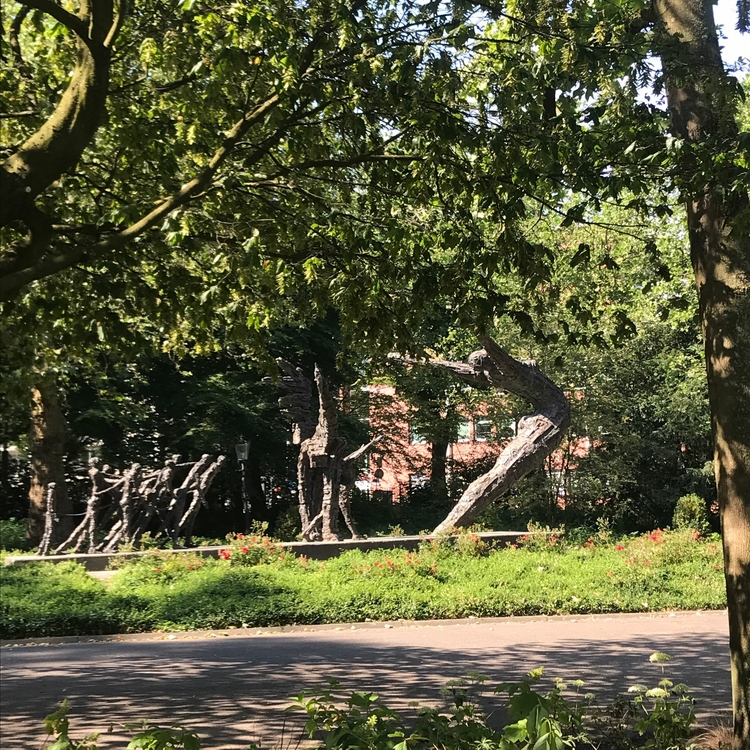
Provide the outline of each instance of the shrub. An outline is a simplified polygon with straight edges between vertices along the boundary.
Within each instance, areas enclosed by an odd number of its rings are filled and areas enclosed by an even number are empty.
[[[237,566],[254,566],[262,564],[267,564],[284,559],[288,556],[293,557],[292,553],[286,552],[282,546],[266,535],[268,522],[256,523],[253,527],[253,532],[248,535],[229,533],[226,538],[232,548],[221,550],[219,554],[221,558],[229,561],[230,565]]]
[[[26,523],[22,520],[12,518],[5,520],[0,520],[0,549],[9,551],[14,550],[25,550],[29,547],[26,537]]]
[[[696,530],[703,534],[707,533],[710,529],[710,525],[705,502],[701,497],[695,494],[689,494],[679,498],[676,505],[672,520],[672,524],[675,529],[682,530]]]
[[[273,524],[273,533],[274,537],[282,541],[298,541],[301,537],[301,522],[298,505],[294,504],[280,510]]]
[[[565,528],[561,527],[553,528],[532,522],[529,522],[527,526],[528,533],[520,537],[518,541],[519,546],[531,551],[539,551],[551,549],[560,550],[564,549],[565,533]]]
[[[595,747],[602,745],[602,727],[617,727],[616,737],[610,730],[607,737],[608,745],[655,750],[687,750],[695,717],[692,700],[685,685],[675,685],[664,677],[654,689],[637,684],[631,690],[637,697],[623,706],[622,699],[602,709],[593,707],[594,696],[590,694],[570,699],[563,695],[568,686],[558,678],[552,690],[543,693],[534,688],[545,670],[539,668],[530,672],[526,680],[498,685],[494,693],[507,693],[507,712],[514,721],[498,732],[488,727],[473,688],[487,680],[484,675],[469,675],[469,679],[453,682],[442,692],[451,699],[447,710],[421,708],[414,730],[409,732],[403,716],[379,702],[376,694],[356,692],[345,698],[338,696],[339,684],[329,679],[327,688],[302,692],[293,705],[307,714],[306,731],[310,739],[321,739],[328,750],[348,750],[352,748],[405,750],[409,748],[455,750],[482,748],[501,750],[565,750],[582,744]],[[578,689],[584,684],[576,680],[572,685]]]
[[[126,596],[113,596],[108,593],[103,583],[90,576],[83,566],[71,561],[58,564],[42,562],[2,568],[2,596],[0,600],[0,638],[24,638],[32,636],[52,636],[140,632],[153,629],[154,625],[145,603]]]
[[[476,533],[475,526],[466,528],[452,529],[429,537],[419,545],[419,554],[432,556],[436,558],[465,557],[481,557],[487,554],[490,546]]]
[[[201,744],[197,735],[178,726],[163,728],[142,720],[138,725],[126,725],[126,729],[135,730],[133,737],[126,750],[200,750]],[[67,700],[63,700],[58,710],[45,718],[44,723],[48,735],[47,739],[54,735],[56,739],[46,750],[100,750],[95,743],[98,738],[98,734],[93,734],[80,740],[71,739],[69,735],[69,705]]]
[[[155,551],[123,565],[107,583],[92,579],[83,568],[71,562],[55,566],[45,563],[0,569],[0,633],[7,638],[180,629],[352,622],[371,620],[450,618],[720,608],[727,606],[719,537],[702,538],[694,531],[657,531],[635,538],[626,538],[607,544],[594,533],[588,547],[549,540],[538,549],[516,548],[485,550],[471,532],[454,539],[441,536],[412,553],[401,549],[344,552],[338,557],[323,561],[296,557],[265,538],[235,540],[240,549],[226,561],[191,554]]]

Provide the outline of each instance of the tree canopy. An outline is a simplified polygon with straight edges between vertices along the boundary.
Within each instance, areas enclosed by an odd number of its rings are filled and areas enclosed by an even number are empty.
[[[1,85],[12,94],[6,128],[9,155],[3,166],[4,216],[3,294],[13,302],[5,308],[20,332],[39,338],[47,330],[50,349],[148,336],[169,348],[210,345],[219,327],[225,337],[257,339],[279,321],[303,321],[335,305],[341,312],[346,333],[360,344],[389,347],[396,341],[408,342],[425,317],[447,304],[462,323],[480,327],[508,306],[495,271],[499,264],[536,283],[546,278],[552,252],[547,245],[527,241],[521,226],[530,215],[559,215],[563,223],[586,220],[610,199],[645,208],[646,181],[669,170],[664,111],[636,95],[655,75],[646,56],[645,9],[638,4],[580,6],[572,16],[545,8],[499,8],[453,5],[232,3],[182,3],[176,11],[159,3],[138,3],[110,30],[115,39],[96,62],[74,16],[33,1],[13,13]],[[93,63],[107,70],[109,93],[94,111],[79,112],[67,127],[83,129],[77,157],[71,153],[71,132],[54,128]]]

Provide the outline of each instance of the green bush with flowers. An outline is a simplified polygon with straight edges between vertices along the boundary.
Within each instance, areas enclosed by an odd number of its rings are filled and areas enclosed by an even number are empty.
[[[239,534],[228,534],[226,538],[229,546],[222,549],[219,553],[220,559],[227,561],[233,566],[252,566],[282,562],[286,559],[290,559],[294,557],[293,553],[286,552],[284,547],[263,534]]]
[[[472,531],[453,539],[446,537],[427,539],[415,553],[404,550],[348,551],[324,562],[295,555],[264,535],[233,536],[223,559],[155,551],[119,567],[108,581],[95,580],[73,562],[57,566],[41,563],[3,569],[0,584],[0,634],[5,638],[211,628],[229,628],[402,619],[409,620],[493,616],[601,613],[720,608],[726,606],[721,545],[718,536],[704,537],[693,531],[656,530],[644,535],[614,538],[606,529],[580,535],[557,529],[528,535],[534,541],[502,549],[488,549]]]

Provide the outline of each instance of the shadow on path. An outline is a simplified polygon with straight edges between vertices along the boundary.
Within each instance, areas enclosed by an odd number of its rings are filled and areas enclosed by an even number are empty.
[[[667,619],[599,620],[595,632],[587,634],[585,625],[576,621],[504,624],[480,622],[469,625],[421,626],[271,635],[256,637],[80,644],[2,650],[2,746],[8,750],[24,750],[41,747],[43,738],[41,719],[66,697],[72,705],[72,726],[76,737],[95,730],[106,731],[111,720],[120,723],[142,719],[183,725],[199,733],[207,750],[245,749],[251,741],[262,741],[265,749],[278,743],[289,697],[332,676],[348,690],[373,690],[392,707],[404,709],[410,699],[433,705],[440,703],[439,690],[446,681],[476,671],[489,675],[491,683],[518,679],[531,669],[544,664],[547,678],[583,679],[598,699],[610,699],[636,681],[654,685],[661,677],[661,668],[648,663],[648,656],[658,649],[675,657],[665,670],[672,680],[688,683],[698,701],[698,712],[723,717],[731,705],[725,613],[707,613],[701,624],[703,632],[689,632],[693,622],[681,615],[671,633]],[[301,712],[288,715],[285,737],[294,748],[302,723]],[[120,730],[101,739],[102,748],[124,747]]]

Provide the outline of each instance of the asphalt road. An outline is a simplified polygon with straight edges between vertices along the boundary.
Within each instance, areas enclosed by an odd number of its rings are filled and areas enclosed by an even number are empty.
[[[266,747],[296,747],[302,715],[283,713],[291,696],[332,676],[348,689],[373,690],[394,708],[405,709],[414,698],[432,706],[440,703],[439,689],[447,681],[478,670],[496,682],[518,679],[531,669],[545,664],[549,684],[554,676],[586,680],[585,690],[607,699],[637,681],[653,685],[662,677],[660,668],[647,662],[650,654],[658,650],[674,656],[666,674],[692,687],[702,716],[726,718],[730,711],[727,617],[725,611],[668,615],[627,615],[568,618],[517,618],[448,622],[347,625],[336,628],[287,629],[283,632],[239,631],[148,636],[116,641],[4,646],[0,652],[0,744],[4,750],[26,750],[43,747],[44,734],[41,720],[63,697],[70,700],[72,736],[107,730],[114,721],[114,733],[99,738],[102,749],[124,748],[122,723],[141,719],[185,725],[200,735],[207,750],[244,750],[252,740]]]

